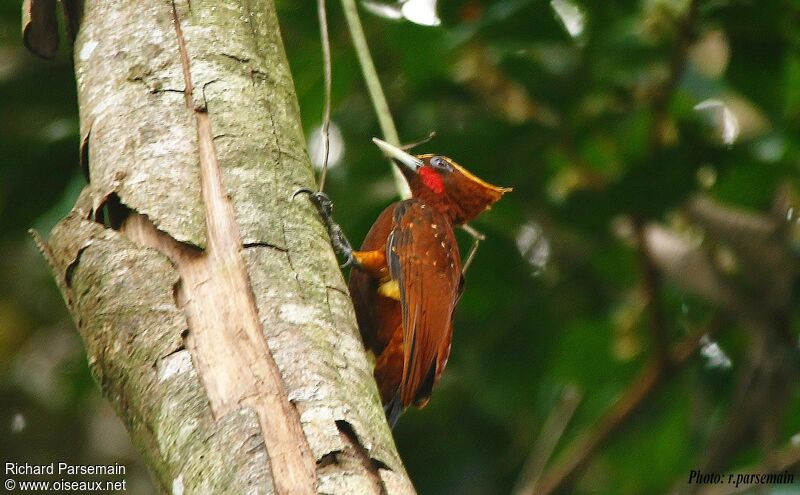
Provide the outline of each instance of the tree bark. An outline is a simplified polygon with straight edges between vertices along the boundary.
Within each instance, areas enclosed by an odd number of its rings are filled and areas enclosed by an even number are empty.
[[[84,169],[89,181],[70,214],[52,230],[48,244],[39,240],[84,341],[92,374],[127,426],[160,491],[178,493],[413,493],[384,417],[368,361],[359,338],[351,303],[324,228],[305,195],[291,200],[292,191],[314,184],[291,80],[272,0],[87,0],[75,47]]]

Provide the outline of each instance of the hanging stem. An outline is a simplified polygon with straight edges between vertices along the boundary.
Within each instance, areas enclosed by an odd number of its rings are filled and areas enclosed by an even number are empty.
[[[323,163],[320,176],[318,189],[320,192],[324,190],[329,158],[330,142],[329,130],[330,130],[331,106],[332,78],[332,66],[329,34],[326,10],[326,0],[318,0],[318,12],[324,69],[324,88],[325,96],[322,130],[323,146]]]
[[[376,113],[384,140],[396,146],[400,146],[399,136],[393,119],[379,78],[371,56],[357,9],[356,0],[342,0],[343,7],[348,27],[371,100]],[[410,198],[410,191],[402,175],[396,167],[391,166],[397,190],[402,198]]]

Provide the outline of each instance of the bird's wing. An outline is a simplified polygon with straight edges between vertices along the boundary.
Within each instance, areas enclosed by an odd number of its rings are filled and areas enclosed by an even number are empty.
[[[391,339],[399,323],[400,317],[399,302],[396,307],[378,296],[378,288],[381,282],[371,274],[359,269],[355,268],[350,271],[348,287],[352,298],[362,338],[366,347],[376,355],[380,355]],[[388,237],[393,227],[394,210],[399,202],[392,204],[383,211],[375,222],[365,238],[360,248],[361,251],[371,251],[381,249],[385,249]]]
[[[421,201],[411,199],[399,203],[394,212],[393,228],[387,241],[387,258],[391,277],[398,282],[402,312],[404,359],[400,393],[403,406],[408,406],[413,402],[424,404],[443,366],[437,366],[437,360],[445,359],[449,350],[453,312],[458,298],[461,275],[461,265],[459,252],[453,229],[446,217]]]

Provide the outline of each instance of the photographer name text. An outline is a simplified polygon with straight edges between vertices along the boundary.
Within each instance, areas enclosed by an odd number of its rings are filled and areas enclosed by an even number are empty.
[[[8,475],[113,475],[126,475],[126,466],[117,463],[108,465],[87,465],[71,464],[63,462],[52,462],[48,464],[31,464],[27,463],[5,462],[5,474]]]

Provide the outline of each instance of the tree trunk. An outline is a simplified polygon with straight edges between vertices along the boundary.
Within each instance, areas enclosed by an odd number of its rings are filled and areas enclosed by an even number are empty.
[[[291,79],[272,0],[88,0],[74,50],[80,105],[83,164],[89,181],[70,214],[53,229],[48,245],[40,241],[84,341],[92,373],[124,422],[163,493],[413,493],[385,420],[371,372],[360,341],[348,293],[323,226],[305,195],[291,200],[292,191],[313,184]]]

